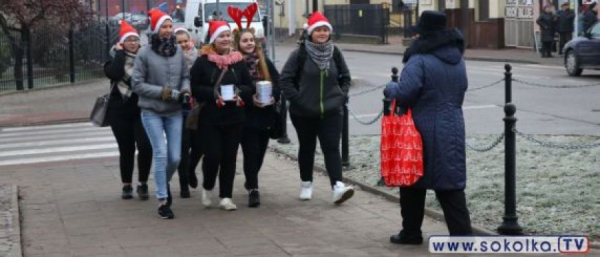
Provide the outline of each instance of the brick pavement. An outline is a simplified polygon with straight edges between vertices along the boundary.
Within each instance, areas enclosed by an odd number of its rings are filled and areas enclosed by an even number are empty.
[[[297,165],[270,153],[260,174],[262,205],[258,210],[246,208],[246,194],[243,188],[243,175],[237,176],[233,200],[239,205],[236,212],[226,212],[217,208],[205,209],[201,206],[199,190],[193,190],[191,199],[179,199],[177,183],[173,183],[175,220],[161,220],[156,215],[157,201],[120,200],[120,182],[117,158],[3,167],[0,176],[0,181],[19,185],[20,189],[22,220],[22,243],[25,257],[49,256],[231,256],[398,256],[406,254],[421,256],[428,254],[426,246],[396,246],[388,242],[389,235],[397,232],[401,222],[398,204],[359,190],[347,204],[335,206],[330,203],[331,193],[327,178],[322,175],[315,176],[315,199],[305,202],[297,200],[299,185]],[[444,223],[426,218],[423,231],[428,234],[447,234]]]

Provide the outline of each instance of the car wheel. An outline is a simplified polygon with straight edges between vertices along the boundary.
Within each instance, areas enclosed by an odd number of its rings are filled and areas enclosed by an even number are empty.
[[[578,59],[576,53],[572,50],[568,50],[566,54],[565,63],[566,70],[569,75],[572,76],[580,76],[582,72],[583,69],[579,68]]]

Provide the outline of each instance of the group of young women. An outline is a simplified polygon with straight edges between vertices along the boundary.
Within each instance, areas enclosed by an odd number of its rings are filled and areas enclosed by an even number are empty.
[[[198,52],[185,29],[174,29],[171,17],[158,10],[150,10],[149,45],[140,46],[139,34],[125,22],[121,23],[120,41],[111,50],[111,59],[105,66],[105,72],[111,83],[108,118],[119,147],[122,182],[122,199],[133,198],[132,178],[136,145],[138,150],[139,185],[136,192],[141,199],[148,199],[147,183],[150,167],[153,166],[159,217],[167,219],[175,218],[171,207],[172,199],[169,182],[176,169],[179,173],[182,199],[190,196],[189,189],[198,186],[195,170],[202,156],[202,204],[206,207],[213,206],[213,190],[219,177],[219,208],[226,210],[238,209],[232,200],[238,148],[241,144],[249,207],[258,207],[260,203],[258,178],[269,140],[269,129],[276,124],[275,104],[279,101],[280,89],[290,102],[290,115],[298,134],[300,148],[298,157],[302,182],[300,200],[312,199],[312,175],[317,137],[320,142],[333,191],[333,202],[339,204],[352,197],[355,189],[342,183],[341,161],[339,148],[342,122],[342,108],[347,100],[350,80],[350,74],[341,53],[330,41],[332,27],[322,14],[315,12],[308,21],[307,36],[287,60],[281,75],[261,49],[251,28],[242,26],[241,17],[235,18],[239,28],[232,31],[227,22],[219,20],[211,21],[205,44]],[[272,96],[267,103],[257,97],[257,86],[258,81],[270,81],[272,85]],[[197,126],[189,128],[185,121],[198,111]],[[226,93],[226,88],[233,89],[233,94]],[[242,11],[251,12],[252,8]]]

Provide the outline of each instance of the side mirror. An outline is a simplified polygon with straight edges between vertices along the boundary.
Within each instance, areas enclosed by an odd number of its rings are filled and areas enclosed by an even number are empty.
[[[197,15],[194,19],[194,26],[197,27],[202,27],[203,23],[202,17],[198,16]]]

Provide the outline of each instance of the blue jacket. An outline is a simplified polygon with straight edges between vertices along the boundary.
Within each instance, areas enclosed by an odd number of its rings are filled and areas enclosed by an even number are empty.
[[[395,98],[400,105],[411,108],[416,128],[420,132],[423,141],[424,167],[424,175],[413,187],[418,188],[440,190],[461,190],[465,188],[466,177],[465,129],[462,106],[468,84],[465,64],[462,56],[463,46],[462,37],[458,31],[448,30],[437,36],[416,40],[405,55],[406,63],[402,71],[399,83],[391,83],[386,92],[386,96]]]

